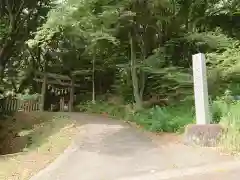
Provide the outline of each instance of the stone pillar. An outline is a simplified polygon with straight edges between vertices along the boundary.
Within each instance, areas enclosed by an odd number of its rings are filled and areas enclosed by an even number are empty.
[[[205,62],[205,55],[201,53],[200,53],[192,56],[193,68],[194,89],[195,102],[196,122],[199,125],[210,124],[211,118],[209,108],[208,92],[207,83],[206,63]]]
[[[196,117],[196,124],[190,124],[186,126],[185,131],[184,140],[185,144],[190,145],[212,146],[216,146],[218,143],[223,132],[223,128],[218,124],[210,124],[211,120],[211,115],[210,115],[208,98],[207,79],[206,67],[205,58],[204,54],[198,53],[200,54],[197,54],[193,55],[193,63],[194,89]]]

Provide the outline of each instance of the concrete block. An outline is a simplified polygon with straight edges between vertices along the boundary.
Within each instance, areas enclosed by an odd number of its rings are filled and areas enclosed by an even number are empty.
[[[217,146],[217,144],[218,144],[222,134],[223,134],[223,128],[221,125],[217,124],[208,124],[204,125],[191,124],[187,126],[186,126],[185,130],[184,139],[184,143],[187,145],[197,145],[211,147]]]

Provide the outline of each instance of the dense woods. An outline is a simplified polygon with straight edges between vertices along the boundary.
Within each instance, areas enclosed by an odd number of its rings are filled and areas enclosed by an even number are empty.
[[[144,109],[148,109],[157,105],[161,107],[179,105],[187,101],[192,112],[193,89],[191,64],[193,54],[200,52],[205,53],[207,58],[209,94],[213,102],[218,96],[222,96],[226,90],[230,90],[233,95],[238,95],[240,91],[239,83],[240,61],[240,0],[117,0],[38,0],[1,0],[0,9],[0,75],[2,96],[5,96],[7,91],[13,91],[18,94],[24,93],[27,88],[30,94],[39,93],[40,85],[33,80],[36,71],[56,73],[76,77],[76,81],[82,86],[75,89],[77,97],[76,104],[82,104],[84,109],[93,109],[100,100],[109,101],[109,97],[115,97],[114,104],[129,105],[136,111]],[[156,117],[161,121],[160,115],[158,111]]]

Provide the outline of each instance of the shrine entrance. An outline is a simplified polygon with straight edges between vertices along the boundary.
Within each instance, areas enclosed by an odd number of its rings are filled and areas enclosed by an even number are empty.
[[[73,110],[73,104],[75,100],[74,89],[76,87],[80,87],[80,85],[76,84],[75,83],[74,76],[70,77],[70,76],[56,74],[54,73],[47,73],[37,72],[36,71],[34,81],[42,83],[41,94],[41,105],[40,110],[43,111],[49,110],[52,111],[67,111],[72,112]]]

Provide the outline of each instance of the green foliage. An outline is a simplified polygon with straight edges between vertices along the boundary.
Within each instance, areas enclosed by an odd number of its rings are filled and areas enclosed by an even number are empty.
[[[166,107],[162,107],[156,106],[156,107],[135,112],[129,105],[118,105],[112,104],[102,101],[95,104],[90,102],[80,105],[76,108],[83,112],[101,114],[107,116],[134,122],[142,127],[147,130],[154,132],[182,132],[182,131],[186,124],[193,123],[194,116],[193,113],[192,104],[188,102],[185,102],[180,105]]]
[[[239,110],[240,106],[240,102],[239,100],[235,100],[231,93],[231,91],[227,90],[224,96],[218,97],[217,98],[212,104],[212,109],[213,123],[219,123],[224,129],[223,135],[222,135],[220,143],[220,146],[226,150],[230,152],[235,153],[240,151],[240,122],[240,112]]]
[[[117,69],[115,81],[113,86],[112,87],[115,93],[122,97],[125,101],[126,102],[133,102],[133,91],[132,84],[129,71],[128,72],[126,68],[121,68]]]
[[[192,123],[194,118],[191,107],[188,106],[184,104],[180,106],[168,107],[159,107],[157,106],[153,108],[139,112],[137,112],[133,118],[133,121],[142,126],[146,129],[155,132],[183,132],[185,125]]]
[[[239,102],[235,102],[228,105],[228,110],[226,114],[225,112],[221,118],[220,124],[225,128],[225,131],[222,137],[221,145],[226,149],[229,150],[234,153],[240,151],[240,111],[239,113],[240,104]]]
[[[97,101],[96,103],[92,103],[91,101],[84,103],[77,106],[77,109],[81,112],[93,113],[100,114],[104,115],[121,119],[125,119],[126,115],[125,106],[117,105],[109,103],[107,103],[103,101]]]
[[[212,115],[212,123],[219,123],[221,121],[222,117],[226,116],[229,112],[230,106],[227,102],[226,104],[226,101],[221,99],[217,99],[219,100],[214,101],[211,108],[212,112],[211,111]]]
[[[35,93],[37,94],[30,94],[26,93],[28,94],[17,94],[17,99],[22,100],[36,100],[42,95]]]
[[[227,115],[229,113],[229,109],[231,105],[236,103],[238,101],[234,100],[234,96],[232,96],[232,92],[230,90],[226,90],[224,94],[224,96],[217,97],[212,103],[211,106],[212,119],[212,123],[218,123],[220,122],[222,117]]]
[[[221,49],[225,49],[231,46],[233,40],[225,35],[220,31],[220,33],[218,29],[214,32],[210,32],[198,33],[192,33],[187,36],[186,35],[186,39],[192,43],[193,42],[195,42],[198,47],[202,47],[206,46],[210,48],[210,49],[214,49],[218,50]],[[204,50],[203,48],[202,50]]]
[[[11,65],[20,61],[19,65],[23,61],[22,57],[21,57],[26,50],[24,46],[25,42],[26,41],[33,36],[33,32],[45,21],[46,15],[52,4],[52,1],[46,0],[24,0],[18,1],[12,0],[8,1],[2,0],[0,7],[0,80],[2,80],[3,76],[8,76],[4,74],[4,70],[7,71],[12,68]]]
[[[63,3],[64,4],[59,4],[53,9],[49,13],[47,22],[42,26],[36,34],[35,39],[29,41],[29,45],[33,46],[39,43],[44,44],[49,43],[53,39],[55,34],[59,32],[64,32],[65,34],[69,34],[78,37],[80,37],[88,41],[88,48],[95,45],[98,41],[107,40],[116,43],[116,38],[110,35],[107,23],[115,22],[114,17],[117,18],[116,14],[116,10],[110,9],[104,4],[99,5],[104,8],[99,12],[95,12],[96,10],[95,8],[97,1],[88,1],[90,0],[76,1],[70,0]],[[101,2],[104,3],[104,1]]]
[[[209,75],[208,83],[209,85],[209,90],[212,96],[220,96],[224,93],[225,89],[229,89],[232,91],[233,95],[238,95],[240,94],[239,81],[240,63],[239,65],[240,55],[239,41],[232,41],[231,46],[231,47],[226,48],[224,51],[208,53],[207,55],[207,59],[209,66],[209,71],[208,69]]]
[[[103,0],[85,0],[81,1],[69,0],[57,5],[49,12],[47,22],[37,31],[34,39],[29,41],[29,45],[41,46],[45,49],[50,49],[56,51],[64,52],[65,56],[58,56],[62,65],[69,64],[69,57],[73,62],[69,68],[71,70],[90,69],[94,72],[96,68],[91,67],[93,56],[102,72],[109,71],[109,66],[114,71],[117,78],[113,79],[115,91],[126,99],[131,101],[136,94],[133,96],[131,92],[136,87],[140,97],[154,93],[170,96],[179,92],[184,96],[191,94],[192,82],[190,70],[190,61],[192,53],[199,51],[206,52],[218,51],[228,47],[231,43],[232,39],[228,38],[219,27],[212,28],[206,31],[209,25],[207,19],[211,13],[209,10],[218,11],[224,6],[208,9],[220,1],[212,2],[193,1],[186,3],[182,3],[182,1],[167,1],[161,2],[153,0],[147,2],[127,1],[123,0],[118,2],[114,1],[110,2]],[[135,65],[137,81],[135,85],[131,78],[126,83],[126,78],[116,69],[116,65],[123,64],[126,72],[130,70],[132,65],[129,62],[129,31],[132,35],[134,48],[136,59]],[[71,45],[63,48],[59,44],[66,44],[65,42]],[[51,47],[54,40],[58,49]],[[128,77],[133,73],[127,73]],[[74,48],[75,51],[68,50]],[[72,56],[74,51],[76,55]]]
[[[240,53],[239,42],[235,42],[238,44],[234,44],[234,46],[225,50],[224,52],[218,53],[212,53],[208,54],[208,58],[210,63],[217,68],[222,72],[222,78],[227,79],[225,80],[230,80],[234,78],[235,81],[238,77],[235,76],[237,76],[240,69],[240,65],[239,61],[240,57]]]

